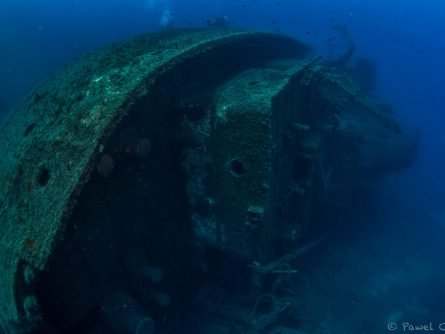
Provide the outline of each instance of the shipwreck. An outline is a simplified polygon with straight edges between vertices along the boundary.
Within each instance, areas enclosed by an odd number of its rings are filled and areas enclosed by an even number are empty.
[[[244,328],[246,333],[286,333],[293,333],[288,324],[280,323],[280,314],[291,311],[293,299],[267,285],[271,275],[291,275],[298,270],[292,262],[323,241],[331,227],[359,193],[372,192],[384,175],[408,167],[416,156],[416,139],[394,116],[362,93],[351,76],[325,66],[307,44],[286,36],[264,32],[211,29],[174,31],[143,35],[109,45],[84,56],[65,66],[32,91],[0,125],[0,327],[6,333],[175,333],[188,326],[193,333],[228,333],[233,326]]]

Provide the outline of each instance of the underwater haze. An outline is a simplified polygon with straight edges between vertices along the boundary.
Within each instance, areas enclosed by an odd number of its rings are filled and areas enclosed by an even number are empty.
[[[122,247],[130,254],[129,275],[143,275],[151,288],[147,303],[141,302],[138,288],[133,289],[134,299],[144,306],[140,308],[127,294],[118,295],[95,307],[80,283],[67,286],[72,295],[83,295],[77,302],[87,304],[88,315],[70,309],[61,316],[49,296],[56,294],[46,285],[64,286],[51,275],[53,261],[43,270],[42,278],[36,280],[37,298],[43,315],[36,326],[27,327],[28,333],[154,333],[189,334],[249,333],[328,334],[445,332],[445,116],[444,112],[445,44],[445,2],[438,0],[385,0],[72,0],[0,0],[0,118],[7,120],[26,96],[33,96],[36,106],[42,96],[28,95],[52,74],[83,55],[114,42],[149,32],[167,34],[184,29],[221,29],[223,35],[232,29],[266,31],[290,36],[310,46],[303,59],[313,59],[329,73],[351,75],[361,88],[358,99],[365,94],[400,124],[404,135],[415,140],[415,159],[404,154],[413,148],[404,142],[391,151],[393,142],[388,140],[379,152],[370,152],[370,163],[383,160],[385,172],[375,178],[364,172],[363,183],[372,183],[372,192],[355,192],[345,195],[342,186],[352,181],[347,177],[339,178],[334,203],[320,205],[304,208],[316,223],[303,229],[295,247],[286,237],[275,243],[272,259],[291,254],[290,260],[271,270],[253,255],[239,255],[240,241],[219,248],[213,244],[227,240],[192,241],[188,229],[181,225],[171,237],[178,249],[184,245],[193,269],[169,282],[169,270],[158,263],[148,266],[144,258],[133,254],[128,232],[122,232],[128,243]],[[178,150],[169,158],[159,154],[159,161],[173,164],[183,158],[179,169],[153,168],[154,172],[169,171],[172,181],[165,181],[171,189],[187,183],[167,208],[177,222],[182,212],[192,213],[195,204],[200,215],[219,205],[217,196],[206,196],[205,205],[192,199],[183,212],[180,202],[190,194],[192,175],[202,173],[211,178],[219,169],[190,167],[187,161],[206,151],[190,153],[193,146],[203,143],[187,135],[175,137],[169,145]],[[108,208],[133,202],[130,185],[127,195],[106,200],[107,209],[101,208],[102,202],[92,195],[81,195],[68,222],[103,220],[111,212],[123,222],[140,220],[138,212],[128,216]],[[107,145],[101,145],[97,166],[85,191],[108,193],[111,188],[133,183],[120,173],[118,160]],[[224,68],[209,67],[218,88],[198,100],[220,110],[230,108],[234,101],[222,105],[227,92],[246,86],[231,84],[243,65],[224,76]],[[135,166],[129,150],[142,159],[157,155],[156,140],[142,133],[134,149],[122,148],[126,166]],[[178,122],[181,126],[201,115],[194,98],[208,88],[205,84],[189,85],[197,91],[184,101],[195,114]],[[246,179],[244,161],[236,157],[229,163],[234,179]],[[256,230],[256,221],[263,219],[263,209],[248,204],[249,228]],[[164,225],[156,235],[160,243],[169,243],[169,225]],[[45,187],[52,174],[43,167],[36,182]],[[158,89],[148,98],[161,107],[164,90]],[[113,144],[133,135],[117,124],[116,130],[126,134],[117,139],[110,135]],[[171,197],[164,194],[147,207],[154,210]],[[365,138],[367,129],[376,125],[366,118],[359,128]],[[173,123],[178,119],[156,123],[158,127],[168,124],[165,131],[177,131]],[[290,196],[307,193],[297,185],[288,186]],[[324,179],[310,191],[313,197],[328,182]],[[103,238],[103,233],[89,231],[88,240]],[[247,86],[266,87],[255,76]],[[209,130],[203,126],[192,129],[195,136]],[[78,251],[70,246],[59,251],[62,255]],[[401,168],[392,166],[399,153]],[[295,67],[286,67],[281,77],[289,74]],[[79,267],[78,261],[67,261],[67,266]],[[344,197],[349,206],[337,209]],[[334,153],[326,164],[341,158]],[[163,219],[167,214],[152,214],[155,219]],[[164,260],[175,261],[178,251]],[[133,286],[145,285],[132,277]],[[297,126],[298,131],[308,131],[304,124]],[[193,187],[201,189],[202,182],[197,180]],[[147,317],[138,318],[137,312],[146,312]],[[258,69],[263,65],[253,62],[251,68]],[[6,333],[14,333],[0,321]],[[85,218],[89,209],[98,211]],[[67,233],[81,233],[67,227]],[[192,293],[180,291],[185,285]],[[136,312],[129,315],[127,305]],[[230,212],[221,215],[231,220]],[[172,89],[183,84],[178,80]],[[0,202],[7,213],[6,202]],[[279,233],[301,233],[291,230]],[[33,131],[35,123],[24,136]],[[74,320],[65,315],[72,312]],[[281,70],[278,66],[267,70]]]

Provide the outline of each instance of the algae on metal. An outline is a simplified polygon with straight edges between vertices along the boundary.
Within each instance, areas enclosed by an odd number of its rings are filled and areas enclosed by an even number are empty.
[[[271,235],[270,231],[273,227],[265,215],[269,205],[269,186],[275,176],[272,169],[272,158],[274,147],[272,132],[272,100],[288,82],[289,78],[301,69],[293,62],[282,64],[283,68],[275,69],[276,64],[267,65],[259,69],[247,70],[220,87],[215,93],[213,115],[209,115],[211,130],[202,145],[188,150],[185,160],[188,170],[197,165],[212,165],[212,176],[202,172],[189,178],[188,185],[189,190],[188,194],[192,202],[212,202],[210,213],[205,218],[195,214],[194,219],[199,222],[196,233],[219,248],[247,259],[257,261],[267,259],[270,252],[267,237]],[[207,153],[198,159],[197,151]]]
[[[184,313],[203,308],[209,322],[218,322],[229,331],[233,309],[245,310],[237,315],[237,320],[254,330],[251,313],[235,300],[255,300],[270,287],[268,273],[289,275],[295,272],[294,262],[297,257],[326,240],[325,234],[350,207],[352,195],[389,172],[409,166],[414,156],[413,142],[398,121],[381,111],[363,96],[349,76],[336,73],[319,63],[319,58],[305,59],[309,48],[301,42],[277,34],[223,30],[190,30],[141,36],[109,46],[80,58],[55,74],[29,95],[2,126],[0,133],[0,203],[0,265],[6,269],[0,273],[0,324],[7,333],[16,333],[48,325],[58,333],[97,331],[96,327],[130,332],[120,304],[132,305],[132,312],[156,327],[177,321],[179,304]],[[199,293],[203,287],[218,285],[227,280],[225,309]],[[309,230],[318,237],[313,242],[303,243],[304,233]],[[272,313],[269,325],[277,327],[281,324]],[[245,291],[231,290],[231,285],[250,287]]]
[[[264,59],[278,57],[293,57],[303,45],[286,37],[265,33],[222,30],[183,31],[141,36],[109,46],[80,58],[54,74],[31,93],[9,116],[0,128],[0,265],[3,269],[0,273],[0,325],[8,332],[12,331],[14,324],[24,324],[38,320],[39,314],[38,306],[29,291],[33,283],[34,273],[44,269],[46,261],[59,239],[63,237],[63,227],[80,191],[87,180],[97,157],[110,134],[136,100],[147,93],[161,75],[176,66],[199,54],[211,54],[221,47],[231,47],[240,52],[255,48],[266,52]],[[265,47],[270,41],[275,48]]]

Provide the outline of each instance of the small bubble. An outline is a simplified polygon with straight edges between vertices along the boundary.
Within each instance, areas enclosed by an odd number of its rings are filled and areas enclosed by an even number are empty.
[[[141,156],[142,157],[148,156],[150,154],[152,147],[151,142],[147,139],[144,138],[144,139],[139,140],[138,145],[137,143],[136,151],[137,155]]]
[[[109,177],[112,173],[114,168],[114,159],[108,154],[104,154],[100,159],[97,165],[97,170],[100,175],[105,178]]]

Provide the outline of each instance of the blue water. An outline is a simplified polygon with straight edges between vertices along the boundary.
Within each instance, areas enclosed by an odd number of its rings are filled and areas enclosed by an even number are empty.
[[[345,40],[332,28],[339,24],[346,26],[357,47],[353,60],[359,57],[371,58],[376,64],[378,73],[375,96],[392,104],[399,119],[421,134],[418,158],[412,167],[399,173],[388,176],[383,185],[377,210],[375,229],[371,233],[369,249],[389,261],[374,263],[374,271],[360,270],[351,273],[360,290],[360,283],[371,276],[382,277],[375,285],[375,293],[385,295],[374,306],[389,304],[393,311],[388,313],[388,321],[400,321],[399,313],[408,314],[407,306],[394,304],[382,291],[398,284],[407,286],[406,291],[412,292],[412,308],[419,307],[416,318],[404,320],[419,323],[437,321],[437,314],[442,314],[445,323],[445,301],[426,302],[436,295],[445,295],[445,263],[442,259],[445,236],[445,123],[444,105],[445,51],[445,2],[438,0],[387,0],[383,1],[361,0],[129,0],[79,0],[75,1],[53,0],[1,0],[0,8],[0,113],[4,115],[29,91],[51,73],[77,56],[112,41],[143,32],[159,30],[166,12],[170,13],[172,27],[205,27],[214,17],[227,16],[231,27],[275,31],[299,38],[314,46],[327,61],[345,50]],[[355,238],[344,237],[349,246],[337,252],[338,256],[352,257],[353,250],[366,253],[362,244]],[[334,279],[343,280],[333,264],[336,260],[325,257],[326,265],[319,268],[319,272],[329,275],[329,269]],[[342,324],[332,321],[333,333],[341,333]],[[340,284],[331,281],[333,288],[342,291],[331,298],[337,298],[343,291]],[[363,266],[371,266],[372,258],[364,255]],[[320,315],[326,321],[329,312],[320,307]],[[338,312],[332,311],[329,315],[334,318],[343,316]],[[353,309],[345,306],[343,315]],[[434,278],[425,277],[431,271]],[[327,303],[320,297],[320,303]],[[427,286],[433,291],[426,291]]]

